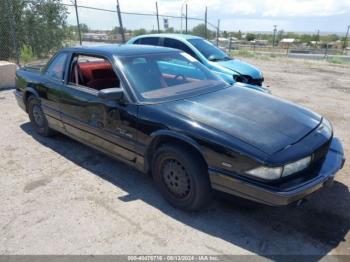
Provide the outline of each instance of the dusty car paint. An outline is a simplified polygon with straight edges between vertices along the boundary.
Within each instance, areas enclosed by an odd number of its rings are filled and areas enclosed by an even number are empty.
[[[43,110],[48,120],[50,127],[131,165],[143,172],[148,172],[154,150],[165,141],[176,141],[184,143],[192,147],[205,159],[213,188],[270,205],[285,205],[302,198],[323,186],[325,182],[331,181],[344,162],[343,149],[338,139],[333,137],[333,133],[325,132],[322,128],[323,117],[309,110],[267,94],[239,87],[224,86],[216,91],[161,103],[145,103],[138,101],[123,71],[123,67],[118,57],[145,53],[176,52],[171,49],[151,47],[109,45],[104,47],[74,48],[63,49],[60,53],[65,52],[70,58],[73,53],[93,54],[104,57],[111,61],[124,89],[125,100],[119,101],[100,99],[96,90],[86,90],[68,85],[67,73],[62,81],[55,81],[45,76],[45,70],[37,71],[24,68],[18,70],[16,78],[16,97],[20,106],[25,110],[28,96],[33,95],[40,99]],[[260,180],[247,175],[246,171],[261,165],[272,166],[283,165],[309,155],[313,155],[312,165],[302,173],[272,181]],[[66,72],[71,65],[67,58]]]

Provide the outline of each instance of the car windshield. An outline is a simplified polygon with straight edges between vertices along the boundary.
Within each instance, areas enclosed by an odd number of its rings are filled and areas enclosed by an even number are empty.
[[[147,102],[158,102],[184,98],[190,95],[194,95],[217,90],[227,86],[225,82],[216,76],[203,66],[195,59],[183,52],[165,52],[167,53],[147,54],[132,56],[119,57],[122,64],[123,69],[139,100]]]
[[[197,50],[209,60],[214,62],[217,61],[228,60],[233,59],[228,56],[228,55],[213,44],[210,42],[206,40],[198,38],[199,39],[189,39],[188,42],[192,44]]]

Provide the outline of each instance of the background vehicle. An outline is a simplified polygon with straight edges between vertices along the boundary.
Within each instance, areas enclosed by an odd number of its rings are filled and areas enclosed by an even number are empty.
[[[255,88],[264,90],[262,84],[264,80],[262,72],[254,66],[240,60],[232,58],[210,42],[200,37],[183,34],[152,34],[148,35],[143,35],[135,37],[129,40],[127,44],[136,44],[162,46],[179,49],[189,54],[195,58],[208,68],[221,77],[230,84],[237,82],[242,82],[251,85],[260,86]]]
[[[111,45],[100,47],[63,49],[53,57],[44,69],[40,71],[21,67],[17,72],[16,89],[15,93],[18,103],[29,115],[33,127],[37,133],[48,137],[55,130],[93,147],[144,172],[151,171],[155,182],[165,198],[176,207],[189,210],[198,209],[207,203],[212,189],[221,191],[269,205],[286,205],[301,199],[332,182],[333,178],[344,162],[343,149],[338,139],[333,137],[332,125],[324,118],[306,109],[261,92],[229,85],[187,54],[173,49],[148,46]]]

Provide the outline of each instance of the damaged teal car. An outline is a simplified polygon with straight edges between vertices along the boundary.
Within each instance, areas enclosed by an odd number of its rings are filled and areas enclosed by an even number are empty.
[[[264,79],[262,72],[259,69],[252,65],[237,59],[231,57],[209,41],[197,36],[181,34],[150,34],[148,35],[143,35],[135,37],[129,40],[127,44],[135,44],[159,46],[169,47],[181,50],[192,56],[204,65],[214,73],[230,84],[238,82],[243,83],[246,87],[265,92],[270,92],[267,88],[262,86]]]

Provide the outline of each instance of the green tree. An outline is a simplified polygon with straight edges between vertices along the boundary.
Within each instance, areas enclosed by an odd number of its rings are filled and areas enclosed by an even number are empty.
[[[239,30],[236,35],[235,37],[240,40],[242,39],[242,34],[241,30]]]
[[[247,33],[246,36],[246,40],[248,41],[252,41],[256,39],[256,35],[252,33]]]
[[[173,27],[170,27],[164,31],[167,33],[174,33],[175,31]]]
[[[146,34],[146,30],[144,28],[140,28],[140,29],[133,30],[133,36],[137,36]]]
[[[283,31],[285,30],[279,30],[277,34],[276,40],[277,38],[277,43],[281,41],[284,37],[285,32]]]
[[[82,23],[80,23],[80,29],[82,33],[88,33],[89,32],[89,28],[86,24]]]
[[[21,44],[20,42],[23,35],[24,31],[21,25],[21,19],[26,3],[24,0],[12,0],[14,1],[6,0],[1,0],[0,3],[0,60],[7,60],[15,57],[16,50],[15,45],[17,45],[17,51],[19,51]]]
[[[310,43],[312,40],[313,42],[312,37],[313,36],[306,34],[302,34],[299,38],[301,42],[306,43]]]
[[[332,42],[336,41],[340,39],[338,35],[334,34],[329,34],[331,35],[320,36],[321,41],[328,42]]]
[[[111,34],[117,35],[115,34],[120,34],[120,27],[118,26],[116,27],[115,27],[111,30]],[[124,26],[124,32],[127,32],[131,33],[133,31],[129,30],[127,30]]]
[[[200,24],[194,27],[193,26],[192,33],[194,35],[199,36],[204,38],[208,37],[209,39],[215,36],[215,32],[211,31],[212,30],[207,29],[207,35],[206,37],[205,30],[205,24],[203,23],[204,24]]]
[[[61,5],[62,0],[2,0],[0,4],[0,25],[1,45],[0,49],[6,52],[0,51],[0,59],[8,59],[14,56],[15,51],[13,38],[15,39],[18,47],[17,50],[26,50],[25,54],[31,51],[34,56],[39,57],[47,56],[47,55],[63,46],[67,36],[67,27],[66,22],[67,14],[67,10],[65,6]]]

